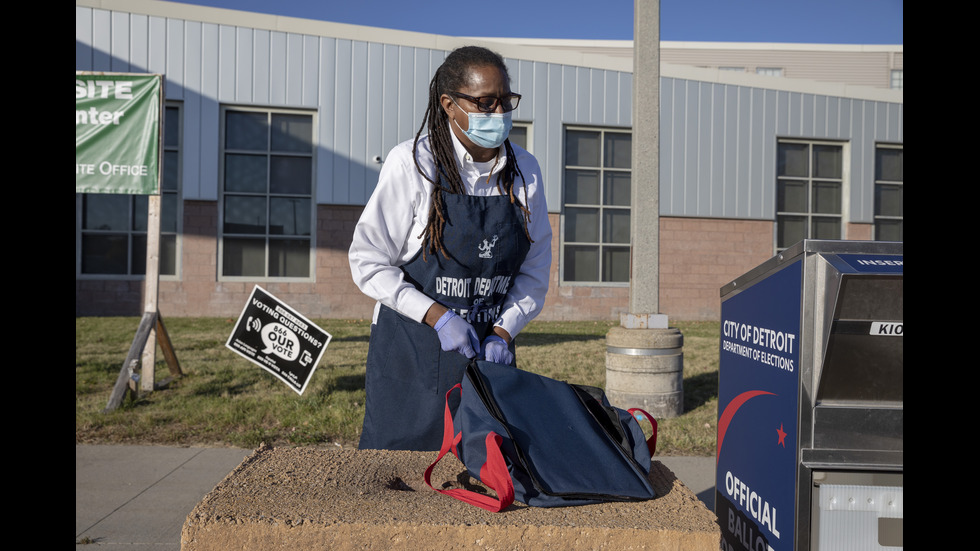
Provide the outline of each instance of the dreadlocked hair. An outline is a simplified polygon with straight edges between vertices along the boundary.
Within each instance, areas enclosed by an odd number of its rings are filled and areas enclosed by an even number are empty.
[[[427,252],[434,255],[440,252],[448,259],[448,254],[443,245],[443,232],[447,219],[442,193],[466,194],[466,189],[458,169],[448,116],[442,107],[440,99],[443,94],[452,94],[467,84],[470,68],[490,66],[500,69],[509,82],[509,73],[502,57],[489,49],[475,46],[467,46],[452,51],[430,81],[427,108],[413,144],[413,157],[418,172],[432,184],[431,205],[425,230],[420,236],[423,240],[423,259]],[[511,203],[518,205],[523,215],[524,232],[531,241],[528,226],[530,212],[525,204],[527,200],[527,188],[525,179],[517,163],[513,148],[508,138],[504,143],[507,160],[497,180],[497,188],[500,193],[508,196]],[[418,141],[426,129],[435,165],[435,178],[429,176],[420,165],[418,155]],[[523,203],[514,193],[514,183],[517,177],[521,179],[524,196]]]

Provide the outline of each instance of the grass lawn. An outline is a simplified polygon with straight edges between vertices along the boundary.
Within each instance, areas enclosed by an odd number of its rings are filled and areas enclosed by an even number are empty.
[[[108,414],[102,413],[138,325],[139,317],[125,318],[76,318],[76,443],[114,443],[256,447],[263,442],[275,445],[356,446],[364,412],[364,375],[370,322],[361,320],[313,320],[334,337],[302,397],[273,376],[224,347],[236,320],[228,318],[167,318],[166,323],[184,374],[166,389],[150,393]],[[715,452],[717,405],[719,322],[676,322],[684,337],[684,414],[674,419],[659,419],[658,455],[712,456]],[[605,380],[605,336],[613,322],[534,322],[518,337],[520,367],[560,380],[603,387]],[[157,381],[170,374],[158,353]]]

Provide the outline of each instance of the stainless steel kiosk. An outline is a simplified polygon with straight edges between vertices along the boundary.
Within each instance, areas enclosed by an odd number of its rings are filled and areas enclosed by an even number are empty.
[[[903,549],[903,243],[808,240],[798,243],[721,288],[722,305],[716,488],[716,511],[722,530],[722,550],[859,550]]]

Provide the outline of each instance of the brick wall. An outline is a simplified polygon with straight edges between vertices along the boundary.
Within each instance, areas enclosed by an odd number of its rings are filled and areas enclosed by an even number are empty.
[[[720,287],[773,256],[773,222],[765,221],[689,218],[661,218],[660,267],[660,308],[670,319],[693,320],[720,320]]]
[[[847,223],[845,226],[846,236],[845,238],[849,240],[872,240],[872,233],[873,225],[866,223]]]
[[[184,201],[184,232],[180,243],[181,259],[180,278],[161,278],[159,289],[160,312],[165,316],[224,316],[237,318],[256,283],[310,318],[365,318],[371,316],[374,302],[361,294],[351,280],[347,257],[353,228],[361,211],[361,207],[317,206],[317,247],[314,263],[317,282],[280,282],[218,281],[218,267],[217,226],[218,222],[217,203],[212,201]],[[142,281],[124,281],[76,279],[76,315],[138,315],[142,310]]]
[[[142,311],[142,298],[143,280],[90,280],[76,279],[76,316],[128,316],[139,315]]]
[[[772,256],[773,222],[765,221],[682,218],[661,218],[660,308],[670,319],[691,320],[717,320],[720,316],[720,287]],[[219,281],[217,277],[217,203],[210,201],[186,201],[184,208],[184,234],[181,240],[181,279],[163,278],[160,285],[160,307],[163,316],[218,316],[237,317],[256,281]],[[310,318],[368,318],[373,311],[373,302],[359,291],[351,280],[347,259],[353,229],[362,207],[320,205],[317,214],[317,247],[314,264],[316,282],[257,283]],[[552,213],[550,220],[555,237],[552,244],[554,259],[550,287],[540,320],[615,320],[628,309],[628,287],[561,285],[558,271],[560,216]],[[141,311],[142,281],[98,280],[76,279],[76,315],[138,315]],[[849,238],[867,238],[870,232],[868,224],[848,224]]]

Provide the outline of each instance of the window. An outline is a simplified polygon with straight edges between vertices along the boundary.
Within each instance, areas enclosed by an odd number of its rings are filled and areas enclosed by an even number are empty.
[[[513,145],[517,145],[529,151],[530,129],[530,123],[513,121],[513,126],[509,134],[508,138]]]
[[[88,275],[116,275],[125,276],[145,274],[146,258],[148,199],[146,195],[81,194],[79,203],[81,226],[79,272]],[[177,239],[180,210],[179,192],[180,186],[181,114],[178,105],[166,105],[164,115],[164,145],[161,187],[160,275],[177,275]]]
[[[562,268],[563,280],[567,282],[628,282],[630,266],[631,143],[631,133],[627,131],[580,129],[567,129],[565,137],[565,151]]]
[[[890,76],[890,88],[894,89],[903,90],[903,69],[892,69]]]
[[[903,241],[903,182],[904,178],[903,159],[903,146],[879,144],[876,149],[875,164],[874,219],[874,239],[882,241]]]
[[[724,71],[741,72],[745,72],[745,67],[729,66],[719,66],[717,70]]]
[[[309,277],[314,213],[313,192],[313,116],[305,113],[289,112],[274,112],[228,108],[224,110],[223,173],[221,212],[222,246],[222,276],[267,277]]]
[[[179,221],[182,220],[181,203],[179,196],[181,167],[181,139],[182,135],[180,109],[174,105],[165,108],[165,119],[163,157],[164,160],[161,185],[160,271],[162,275],[177,275],[177,240]]]
[[[760,75],[782,77],[783,75],[783,68],[779,67],[756,67],[756,73]]]
[[[777,158],[777,171],[776,240],[777,250],[782,250],[803,239],[841,239],[843,218],[843,186],[844,146],[836,143],[783,140],[778,143]]]

